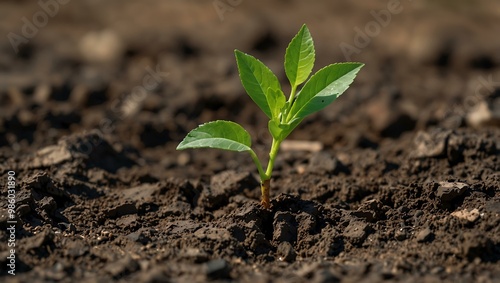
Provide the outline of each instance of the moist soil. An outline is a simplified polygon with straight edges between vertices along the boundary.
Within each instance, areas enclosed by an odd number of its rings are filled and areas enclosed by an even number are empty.
[[[211,2],[153,1],[147,5],[125,1],[69,3],[16,54],[8,41],[2,41],[0,68],[0,165],[2,189],[0,219],[0,262],[3,282],[209,282],[500,282],[500,97],[499,38],[498,4],[494,1],[479,1],[473,8],[466,3],[440,4],[424,1],[406,7],[352,59],[367,63],[351,88],[329,108],[309,118],[284,142],[276,162],[272,180],[270,210],[261,207],[258,175],[248,154],[210,150],[174,151],[187,132],[201,123],[217,119],[232,120],[242,124],[252,135],[255,150],[263,161],[271,141],[265,115],[253,104],[240,85],[232,50],[236,48],[257,56],[277,72],[283,85],[287,84],[281,65],[285,46],[304,21],[309,25],[317,47],[317,68],[335,61],[345,61],[339,42],[353,44],[353,26],[363,27],[374,18],[370,12],[386,9],[386,2],[339,4],[321,1],[314,5],[291,1],[278,1],[271,3],[243,2],[219,17]],[[9,238],[6,184],[9,169],[16,175],[16,276],[8,275]],[[22,15],[33,15],[39,8],[36,3],[6,1],[0,4],[0,10],[9,11],[1,32],[20,31]]]

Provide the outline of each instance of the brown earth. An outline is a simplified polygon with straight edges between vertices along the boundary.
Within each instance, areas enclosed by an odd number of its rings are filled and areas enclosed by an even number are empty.
[[[284,1],[110,1],[70,2],[56,5],[59,11],[15,50],[9,39],[10,31],[23,36],[23,16],[29,21],[43,8],[34,1],[3,1],[0,5],[2,39],[0,43],[0,178],[2,186],[0,220],[0,258],[2,282],[107,282],[111,281],[172,282],[500,282],[500,37],[500,6],[498,1],[380,1],[343,3]],[[252,134],[255,150],[264,161],[270,144],[266,118],[247,97],[239,81],[232,50],[238,49],[256,56],[272,68],[286,86],[282,64],[284,48],[303,22],[308,24],[317,46],[316,70],[329,63],[350,59],[367,63],[350,89],[326,110],[309,118],[288,138],[306,147],[295,151],[293,143],[284,144],[277,159],[272,184],[272,208],[266,211],[259,205],[259,179],[249,155],[212,150],[174,151],[187,132],[201,123],[217,119],[238,121]],[[16,276],[8,275],[9,237],[7,182],[9,169],[16,173]],[[359,48],[348,59],[341,50],[341,42]],[[398,11],[379,21],[393,3],[399,3]],[[362,47],[358,30],[371,33]],[[229,9],[218,14],[214,3]]]

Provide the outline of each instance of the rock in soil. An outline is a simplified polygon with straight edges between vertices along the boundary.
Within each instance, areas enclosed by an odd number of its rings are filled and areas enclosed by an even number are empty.
[[[344,235],[351,244],[358,246],[362,244],[367,237],[369,232],[369,225],[366,223],[358,221],[354,221],[349,224],[345,230]]]
[[[416,237],[416,241],[421,243],[424,242],[431,240],[431,239],[433,236],[433,234],[430,228],[425,228],[417,232]]]
[[[296,260],[297,255],[292,245],[288,242],[282,242],[278,245],[277,252],[278,255],[280,260],[288,262],[292,262]]]

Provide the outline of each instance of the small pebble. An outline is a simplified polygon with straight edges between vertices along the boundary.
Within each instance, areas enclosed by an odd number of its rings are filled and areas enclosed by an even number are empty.
[[[430,228],[424,228],[417,233],[416,238],[417,242],[421,243],[430,240],[433,234]]]
[[[408,235],[405,229],[401,228],[396,230],[395,235],[396,240],[401,241],[402,241],[408,238]]]
[[[277,252],[280,261],[291,262],[295,261],[297,254],[292,245],[288,242],[282,242],[278,245]]]
[[[465,220],[472,223],[476,221],[480,218],[480,213],[478,209],[476,208],[473,209],[469,211],[468,209],[452,212],[451,215],[457,218]]]

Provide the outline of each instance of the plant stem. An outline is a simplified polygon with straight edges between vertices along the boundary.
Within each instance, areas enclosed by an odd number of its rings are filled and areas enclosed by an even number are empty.
[[[261,203],[264,208],[269,209],[270,207],[270,192],[269,194],[270,186],[270,179],[269,179],[261,182],[261,190],[262,196]]]
[[[292,86],[291,91],[288,102],[291,104],[289,105],[292,105],[295,98],[296,91],[297,87],[296,86]]]
[[[296,93],[297,87],[292,85],[291,88],[291,92],[289,97],[288,104],[289,105],[287,111],[286,109],[286,114],[283,120],[281,121],[288,123],[289,121],[289,116],[291,108],[292,108]]]
[[[261,181],[267,178],[265,177],[267,176],[263,169],[263,168],[256,154],[253,150],[250,150],[249,152],[252,158],[252,159],[256,165],[258,170]]]
[[[277,156],[281,141],[277,140],[273,138],[273,139],[269,155],[269,160],[265,175],[266,175],[266,179],[270,179],[272,174],[272,172],[274,165],[275,160]]]
[[[282,141],[274,138],[273,139],[269,155],[269,160],[268,165],[264,174],[262,172],[262,168],[258,162],[257,158],[253,152],[252,158],[257,165],[259,172],[261,180],[262,205],[267,209],[270,207],[270,183],[275,160],[277,156],[279,149],[280,145]],[[289,106],[284,117],[283,116],[281,122],[285,121],[288,122],[291,107],[292,107],[296,94],[297,86],[292,85],[290,94],[288,102]]]
[[[267,166],[264,178],[263,179],[261,175],[261,187],[262,199],[261,203],[267,210],[270,206],[270,183],[275,160],[278,153],[281,142],[281,141],[277,140],[273,138],[272,144],[269,155],[269,159],[268,166]]]

